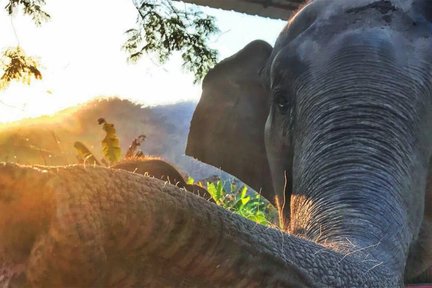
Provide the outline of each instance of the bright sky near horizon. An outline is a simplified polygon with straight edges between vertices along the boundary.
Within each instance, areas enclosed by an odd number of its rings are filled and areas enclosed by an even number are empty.
[[[58,0],[48,0],[45,9],[53,19],[37,28],[28,16],[24,16],[20,13],[10,18],[0,6],[0,49],[21,45],[28,55],[37,56],[41,64],[43,77],[43,81],[32,81],[30,86],[19,83],[13,83],[5,90],[0,91],[0,122],[5,122],[52,113],[67,107],[88,101],[94,98],[114,96],[131,100],[146,105],[165,104],[188,100],[198,100],[201,92],[200,84],[194,86],[192,74],[182,71],[180,57],[175,57],[163,66],[146,55],[136,64],[127,64],[125,52],[120,49],[126,38],[124,32],[135,25],[136,11],[131,1],[81,0],[72,1]],[[200,8],[206,13],[216,17],[220,33],[211,39],[210,45],[219,50],[219,60],[230,56],[251,41],[257,39],[262,39],[272,44],[286,22],[209,8]]]

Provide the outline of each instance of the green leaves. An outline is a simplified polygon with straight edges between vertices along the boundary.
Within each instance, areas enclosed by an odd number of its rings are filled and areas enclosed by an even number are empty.
[[[165,63],[173,53],[179,52],[183,61],[183,68],[193,73],[195,77],[194,83],[198,83],[217,62],[217,51],[208,46],[208,37],[218,32],[214,17],[208,16],[196,9],[178,9],[171,0],[143,0],[134,2],[138,12],[138,16],[135,28],[126,31],[127,39],[123,47],[128,54],[128,61],[137,62],[144,53],[155,55],[160,63]],[[4,52],[2,69],[5,71],[0,84],[0,89],[6,88],[11,80],[20,80],[25,83],[29,83],[32,76],[36,79],[42,79],[37,63],[33,58],[26,56],[21,49],[18,47],[9,51],[9,56]],[[45,0],[8,0],[5,9],[9,15],[20,9],[27,15],[31,16],[35,24],[39,26],[44,22],[49,20],[51,16],[44,10]]]
[[[107,123],[104,118],[99,118],[98,120],[98,124],[103,125],[103,129],[106,133],[106,135],[102,141],[101,142],[102,146],[102,150],[104,157],[108,160],[111,165],[117,162],[121,159],[121,150],[119,140],[116,134],[116,131],[113,124]]]
[[[144,155],[144,153],[143,152],[139,150],[140,146],[142,145],[146,138],[146,137],[147,136],[142,134],[133,140],[126,153],[125,158],[126,159],[136,157],[143,157]]]
[[[216,184],[214,183],[207,183],[207,189],[210,194],[217,204],[221,206],[225,206],[224,204],[224,200],[226,193],[223,189],[223,185],[222,181],[218,180]]]
[[[74,148],[76,149],[77,153],[77,158],[79,163],[82,164],[100,165],[99,161],[96,158],[88,148],[81,142],[78,141],[74,143]]]
[[[38,63],[36,59],[32,57],[26,55],[21,47],[18,46],[14,48],[9,48],[4,51],[0,57],[0,69],[4,71],[0,79],[0,90],[7,88],[11,81],[20,81],[26,84],[30,84],[32,77],[38,80],[42,79],[42,75],[38,68]]]
[[[98,118],[98,124],[101,125],[106,134],[102,141],[101,140],[103,158],[101,160],[102,164],[106,166],[110,166],[120,161],[122,157],[121,152],[120,142],[117,136],[116,131],[113,124],[109,123],[103,118]],[[101,165],[92,152],[81,142],[78,141],[73,144],[77,152],[77,158],[79,163],[84,164],[88,164]],[[142,134],[135,138],[132,142],[128,149],[124,159],[144,157],[144,153],[139,149],[143,142],[146,140],[146,136]]]
[[[11,81],[15,80],[26,84],[30,84],[32,77],[38,80],[42,79],[42,75],[38,68],[39,64],[37,60],[33,57],[27,56],[21,47],[18,46],[4,50],[0,57],[0,70],[3,70],[3,74],[0,79],[0,90],[7,88]],[[4,8],[10,16],[21,7],[24,14],[31,16],[35,24],[39,26],[44,22],[50,20],[50,15],[41,8],[45,5],[45,0],[8,0],[8,2]]]
[[[273,206],[257,193],[252,192],[248,193],[248,188],[244,186],[237,190],[236,184],[230,183],[230,191],[225,191],[222,180],[215,183],[207,183],[207,190],[218,205],[228,210],[238,214],[250,220],[263,225],[276,225],[278,216],[276,208]]]
[[[218,32],[214,17],[204,15],[202,12],[194,9],[182,10],[177,9],[170,0],[152,1],[146,0],[136,7],[139,15],[137,21],[137,27],[126,31],[127,39],[123,47],[129,54],[129,61],[136,62],[145,53],[155,54],[160,63],[165,63],[174,52],[180,52],[183,60],[183,67],[195,75],[195,83],[204,77],[208,70],[216,64],[217,56],[217,51],[208,47],[207,40],[209,36]]]
[[[187,185],[193,185],[195,182],[194,178],[190,177],[189,176],[186,182]]]
[[[19,6],[23,9],[23,14],[31,16],[35,24],[39,26],[44,22],[48,21],[50,19],[50,15],[41,8],[46,4],[44,0],[9,0],[9,1],[5,8],[10,16]]]

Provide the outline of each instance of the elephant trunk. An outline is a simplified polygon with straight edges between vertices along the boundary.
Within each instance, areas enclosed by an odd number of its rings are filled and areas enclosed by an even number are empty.
[[[10,200],[0,199],[0,203],[5,206],[26,203],[28,198],[35,199],[40,209],[45,205],[55,210],[45,228],[36,233],[30,254],[24,263],[24,277],[15,278],[2,272],[0,283],[19,281],[21,286],[42,287],[109,287],[130,286],[163,287],[319,287],[396,287],[402,281],[383,267],[371,269],[369,263],[359,263],[350,255],[344,255],[303,239],[254,223],[171,185],[164,186],[162,181],[125,172],[98,167],[84,167],[76,166],[41,170],[9,164],[0,166],[0,186],[14,195]],[[27,187],[28,191],[21,191],[17,182],[36,184]],[[32,223],[45,222],[45,217],[29,218]],[[16,217],[12,211],[2,214],[5,220]],[[2,235],[7,236],[11,227],[7,226]],[[47,195],[47,201],[34,195]],[[12,265],[3,261],[1,266]]]
[[[410,243],[418,233],[424,205],[415,202],[416,195],[423,195],[427,173],[428,153],[423,147],[429,147],[428,137],[423,133],[422,125],[427,122],[425,100],[425,79],[414,79],[412,70],[422,71],[417,67],[401,67],[383,43],[379,45],[357,41],[345,41],[343,47],[327,59],[322,70],[305,74],[303,79],[297,82],[298,100],[296,113],[297,125],[294,132],[293,189],[291,201],[291,213],[290,232],[300,235],[346,254],[355,255],[361,260],[386,266],[402,275]]]

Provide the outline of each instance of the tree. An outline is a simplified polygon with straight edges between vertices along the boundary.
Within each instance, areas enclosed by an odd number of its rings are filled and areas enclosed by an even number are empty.
[[[183,67],[194,74],[196,83],[202,79],[210,68],[215,65],[217,57],[217,51],[208,47],[207,38],[218,31],[214,17],[208,16],[196,9],[179,9],[177,5],[170,0],[145,0],[143,1],[133,1],[138,13],[136,27],[126,31],[127,39],[123,47],[128,54],[128,60],[135,63],[144,53],[155,55],[160,63],[165,63],[173,53],[180,52],[183,60]],[[20,81],[29,84],[32,78],[42,79],[42,74],[38,68],[38,61],[33,57],[27,55],[22,47],[18,46],[5,49],[0,57],[0,70],[4,70],[0,80],[0,90],[6,88],[11,81]],[[36,25],[40,25],[52,17],[44,10],[45,0],[9,0],[4,9],[11,15],[18,10],[31,17]]]
[[[9,3],[4,7],[10,16],[18,7],[21,7],[24,14],[30,16],[31,16],[36,25],[40,26],[44,22],[50,19],[50,15],[42,9],[45,4],[45,0],[9,0]]]
[[[6,88],[12,80],[17,80],[30,85],[31,78],[33,77],[36,79],[42,79],[42,75],[38,68],[38,64],[37,60],[33,57],[27,56],[23,49],[19,46],[5,49],[0,59],[0,67],[4,72],[0,80],[0,90]]]
[[[194,9],[186,9],[182,10],[178,9],[171,0],[145,0],[138,3],[134,0],[134,4],[138,12],[137,27],[126,31],[128,38],[124,46],[125,50],[130,53],[129,60],[134,61],[138,60],[144,53],[154,53],[158,56],[158,60],[163,63],[176,51],[180,52],[186,69],[194,73],[196,82],[203,78],[210,68],[216,64],[217,55],[217,51],[208,47],[207,41],[208,37],[218,31],[216,26],[214,17],[204,15],[201,11]]]
[[[38,62],[34,57],[26,55],[26,54],[22,47],[16,46],[17,47],[6,48],[0,57],[0,69],[3,70],[3,74],[0,79],[0,90],[6,88],[10,82],[14,80],[29,84],[32,78],[38,79],[42,79],[42,75],[38,68]],[[50,15],[42,9],[45,4],[45,0],[9,0],[9,1],[5,8],[8,14],[12,15],[17,9],[21,8],[24,14],[31,16],[35,24],[39,26],[44,22],[50,19]]]

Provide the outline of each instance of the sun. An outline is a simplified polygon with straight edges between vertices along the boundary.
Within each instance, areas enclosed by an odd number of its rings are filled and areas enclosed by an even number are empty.
[[[68,105],[65,101],[60,101],[56,99],[52,92],[44,87],[43,83],[33,83],[30,85],[24,85],[20,83],[16,83],[12,82],[8,88],[1,92],[0,101],[0,122],[8,122],[18,120],[24,118],[29,118],[53,113]]]

